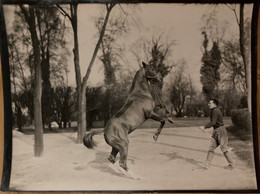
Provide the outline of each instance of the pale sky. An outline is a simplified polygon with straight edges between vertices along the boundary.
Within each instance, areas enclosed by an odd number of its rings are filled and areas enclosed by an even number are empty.
[[[119,40],[119,43],[124,44],[126,51],[125,55],[127,59],[127,68],[131,68],[137,70],[139,66],[134,56],[131,52],[131,47],[135,41],[143,37],[150,39],[155,35],[162,33],[167,36],[169,40],[175,40],[176,44],[172,48],[171,59],[173,64],[179,60],[184,59],[187,63],[187,67],[186,72],[191,75],[197,89],[201,90],[200,77],[199,70],[200,72],[202,52],[201,50],[203,38],[201,34],[201,28],[204,24],[202,18],[203,14],[209,14],[216,10],[217,19],[218,19],[220,23],[225,21],[228,22],[228,36],[238,36],[238,27],[234,13],[225,5],[221,4],[217,5],[189,4],[138,4],[132,17],[142,25],[136,26],[132,26],[130,32]],[[80,54],[80,61],[82,77],[84,76],[92,55],[97,40],[96,31],[93,18],[98,16],[102,11],[104,14],[104,6],[97,4],[80,4],[78,11],[78,30]],[[101,84],[103,75],[103,68],[99,61],[96,57],[96,61],[93,67],[89,81],[91,85]],[[75,86],[75,77],[73,61],[73,56],[72,54],[68,61],[69,65],[69,84]],[[5,8],[6,19],[9,26],[12,21],[12,13]],[[251,17],[252,5],[246,7],[245,11],[245,15]],[[112,10],[112,16],[119,11],[123,11],[118,7]],[[72,50],[73,42],[72,36],[67,41],[72,45],[68,47]],[[127,5],[122,5],[123,9],[127,10]]]
[[[128,65],[137,70],[139,66],[138,65],[135,57],[131,52],[131,47],[135,41],[143,37],[150,38],[155,35],[162,33],[168,37],[168,39],[176,41],[176,45],[173,46],[171,58],[175,64],[178,60],[185,59],[187,63],[187,73],[190,74],[197,88],[201,89],[199,70],[200,72],[202,54],[201,50],[203,38],[201,34],[201,28],[204,24],[202,20],[202,15],[212,13],[215,9],[219,22],[227,21],[229,24],[229,31],[226,33],[230,36],[238,35],[238,27],[234,13],[225,5],[220,5],[216,6],[212,5],[192,4],[188,5],[180,4],[139,4],[135,12],[133,17],[142,24],[140,28],[134,27],[131,28],[131,32],[122,38],[124,42],[123,43],[127,46],[126,53]],[[93,17],[97,16],[100,12],[102,10],[101,5],[79,5],[79,25],[80,61],[82,68],[82,75],[85,73],[94,49],[98,37],[93,38],[96,32],[93,25]],[[93,83],[99,83],[103,76],[102,66],[97,59],[89,81]],[[249,9],[245,10],[245,14],[251,16],[252,5]],[[75,78],[73,73],[70,83],[74,83]],[[112,11],[117,12],[121,10],[118,8]],[[128,9],[125,5],[122,9]]]

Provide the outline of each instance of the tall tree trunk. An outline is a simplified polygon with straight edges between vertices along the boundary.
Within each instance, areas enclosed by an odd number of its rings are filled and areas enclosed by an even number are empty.
[[[86,120],[86,85],[82,85],[81,90],[81,92],[79,98],[80,105],[79,108],[79,113],[80,117],[78,119],[79,124],[78,125],[78,132],[77,143],[81,143],[83,142],[83,138],[85,134],[87,125]]]
[[[77,31],[77,10],[78,4],[76,3],[70,5],[71,13],[71,22],[74,34],[74,47],[73,51],[74,57],[74,61],[75,73],[77,89],[77,98],[78,96],[77,104],[77,108],[78,110],[77,115],[78,121],[77,119],[78,135],[78,140],[82,138],[83,139],[81,130],[82,130],[82,107],[81,98],[82,100],[81,93],[81,73],[80,69],[79,52],[78,34]],[[78,143],[83,143],[79,141],[78,141]]]
[[[248,109],[251,114],[251,86],[250,71],[249,58],[248,54],[246,50],[245,43],[245,38],[244,21],[244,3],[241,3],[240,6],[240,13],[239,32],[240,36],[239,40],[240,46],[240,50],[243,61],[245,72],[246,86],[247,90],[248,108]]]
[[[82,124],[81,117],[82,119],[81,100],[82,102],[81,93],[81,74],[79,56],[79,49],[77,23],[77,12],[78,4],[76,3],[71,3],[70,6],[70,16],[61,6],[57,5],[57,6],[64,15],[69,18],[70,21],[72,26],[73,31],[74,43],[73,53],[74,55],[74,64],[76,81],[77,91],[77,110],[78,110],[77,115],[78,121],[77,119],[78,137],[78,143],[81,143],[82,141],[83,140],[79,141],[79,139],[83,139],[82,132]]]
[[[43,135],[42,114],[42,109],[41,104],[42,90],[41,67],[40,52],[39,43],[36,30],[36,26],[34,18],[34,7],[33,9],[31,5],[29,8],[32,18],[32,28],[31,33],[33,45],[35,73],[35,79],[34,100],[34,116],[35,136],[35,146],[34,153],[37,158],[43,154]]]
[[[34,126],[35,130],[34,134],[35,138],[34,155],[39,158],[43,153],[43,133],[42,114],[41,99],[42,95],[41,74],[41,67],[40,50],[40,46],[36,30],[35,13],[36,9],[38,9],[31,5],[29,5],[29,11],[27,11],[25,7],[23,5],[19,5],[22,11],[29,26],[29,29],[31,36],[33,51],[34,61],[35,75],[34,96],[33,100],[34,104]]]
[[[35,13],[35,12],[37,8],[35,6],[29,5],[29,10],[26,9],[23,5],[19,5],[27,23],[28,23],[31,36],[33,50],[34,64],[35,75],[34,82],[35,80],[34,89],[34,95],[33,99],[34,107],[34,126],[35,130],[34,134],[35,138],[34,154],[36,157],[40,157],[43,153],[43,130],[42,117],[41,96],[42,96],[41,73],[40,44],[38,38],[36,30]]]
[[[78,143],[82,143],[83,142],[83,138],[85,134],[86,130],[86,93],[87,81],[89,77],[90,73],[95,61],[96,56],[103,38],[105,32],[109,17],[113,7],[116,5],[114,4],[105,5],[107,6],[107,11],[100,35],[94,51],[89,65],[86,73],[83,79],[83,81],[81,87],[81,94],[79,100],[80,107],[79,108],[79,114],[81,114],[80,120],[80,126],[78,129],[78,137],[77,141]]]

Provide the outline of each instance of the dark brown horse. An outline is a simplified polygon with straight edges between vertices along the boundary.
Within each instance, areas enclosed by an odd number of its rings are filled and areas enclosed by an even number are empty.
[[[102,133],[104,130],[104,136],[106,141],[112,148],[111,154],[108,159],[110,162],[115,163],[116,156],[119,151],[120,155],[119,166],[123,168],[126,172],[128,170],[127,166],[128,144],[129,144],[128,135],[132,132],[146,120],[150,118],[155,120],[161,122],[161,126],[156,130],[160,132],[165,122],[165,118],[162,118],[157,114],[153,111],[155,107],[155,99],[152,97],[150,84],[157,82],[162,82],[162,78],[160,74],[150,65],[143,63],[143,66],[136,74],[133,81],[128,98],[123,106],[108,122],[105,127],[103,131],[94,131],[86,134],[83,140],[84,145],[89,148],[93,148],[95,144],[92,138],[94,134]]]

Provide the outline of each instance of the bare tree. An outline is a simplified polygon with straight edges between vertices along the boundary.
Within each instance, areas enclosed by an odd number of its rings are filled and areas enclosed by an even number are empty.
[[[105,97],[104,101],[106,102],[104,105],[104,123],[106,123],[113,114],[113,108],[112,106],[113,102],[112,93],[117,81],[116,76],[116,72],[119,68],[121,64],[119,61],[122,60],[124,55],[122,46],[117,43],[118,38],[119,38],[126,34],[129,30],[128,22],[127,18],[129,14],[124,10],[125,17],[122,16],[122,14],[111,17],[107,25],[106,33],[103,38],[101,42],[101,53],[99,58],[102,63],[104,67],[104,80],[106,89],[105,93]],[[96,19],[96,27],[100,33],[101,32],[104,18],[102,16]]]
[[[63,80],[63,72],[66,67],[66,56],[62,53],[66,51],[65,42],[63,41],[64,23],[61,22],[57,9],[53,6],[39,5],[41,6],[37,6],[38,11],[35,15],[38,36],[40,45],[42,78],[42,115],[43,125],[46,120],[50,122],[53,116],[50,104],[51,104],[51,87],[61,82],[61,77]],[[8,41],[9,49],[11,63],[14,67],[13,69],[16,71],[16,76],[11,79],[15,83],[17,88],[15,94],[12,90],[12,95],[14,96],[19,93],[20,98],[14,98],[14,103],[20,103],[26,113],[28,110],[29,117],[26,118],[27,122],[31,122],[34,118],[33,110],[34,108],[32,101],[34,84],[34,62],[32,44],[30,37],[29,27],[28,29],[23,26],[27,23],[21,9],[16,9],[14,18],[12,31],[9,31]]]
[[[248,20],[244,18],[244,3],[240,3],[239,6],[239,17],[238,15],[236,7],[236,6],[237,5],[231,6],[227,4],[228,7],[234,12],[238,26],[239,26],[239,39],[240,51],[243,61],[245,72],[245,76],[247,92],[248,102],[248,109],[251,114],[251,94],[250,96],[251,91],[250,68],[249,59],[249,55],[247,47],[248,40],[247,42],[246,38],[246,34],[245,25],[247,21]]]
[[[74,4],[70,4],[70,14],[67,13],[61,6],[57,5],[58,7],[65,16],[68,17],[71,22],[73,28],[74,36],[74,47],[73,51],[74,55],[74,64],[76,76],[77,91],[78,99],[78,135],[77,140],[78,144],[83,142],[83,138],[86,130],[86,94],[87,82],[93,66],[102,40],[105,33],[106,27],[112,10],[115,5],[114,3],[106,4],[106,13],[99,37],[95,48],[90,62],[86,73],[81,82],[80,64],[79,61],[79,49],[77,29],[77,10],[78,4],[76,3],[72,3]]]
[[[245,72],[243,61],[240,52],[239,45],[237,42],[227,41],[224,46],[222,53],[222,62],[224,66],[223,65],[222,72],[224,73],[223,77],[222,81],[223,80],[225,84],[229,85],[233,92],[247,93],[245,77],[246,77]]]
[[[34,153],[36,157],[40,157],[43,153],[44,146],[43,145],[43,134],[42,113],[41,100],[42,94],[42,87],[41,83],[42,79],[41,72],[41,62],[40,49],[40,45],[38,35],[36,29],[37,28],[35,18],[36,20],[36,12],[39,11],[36,6],[30,5],[29,4],[28,8],[23,5],[19,5],[20,8],[24,16],[30,31],[33,50],[35,76],[34,101],[34,114],[35,142]]]
[[[8,35],[9,54],[10,69],[11,85],[11,91],[12,95],[13,103],[14,106],[12,106],[13,110],[13,114],[14,116],[12,122],[13,122],[13,126],[17,125],[18,129],[18,131],[22,131],[23,122],[23,118],[24,116],[22,112],[22,105],[19,99],[21,95],[19,94],[17,89],[19,86],[19,80],[18,80],[15,78],[19,76],[19,69],[15,66],[16,62],[17,61],[18,61],[16,53],[15,54],[16,48],[15,49],[16,45],[15,46],[16,41],[13,34],[12,33],[9,37]]]
[[[169,94],[170,96],[170,101],[172,104],[172,106],[176,113],[176,117],[182,117],[184,112],[184,108],[186,103],[187,97],[189,97],[193,96],[195,92],[190,80],[190,76],[185,73],[186,63],[187,62],[183,59],[179,61],[177,65],[177,69],[174,72],[172,81],[169,88],[170,92]]]
[[[82,113],[80,110],[79,112],[81,105],[80,97],[81,93],[81,82],[82,84],[81,77],[81,73],[79,57],[79,51],[78,32],[78,18],[77,13],[78,7],[78,3],[74,3],[69,5],[70,9],[70,11],[65,10],[64,8],[59,5],[57,5],[57,6],[63,15],[68,18],[71,24],[73,30],[74,46],[73,50],[74,58],[74,64],[76,81],[77,91],[77,98],[78,98],[77,102],[77,106],[78,112],[77,111],[78,125],[78,138],[77,142],[80,143],[82,142],[83,137],[81,137],[83,132],[82,123]]]
[[[159,36],[156,36],[150,39],[142,38],[137,40],[131,51],[132,53],[136,58],[138,62],[138,64],[141,64],[141,61],[145,60],[149,62],[157,71],[161,73],[162,77],[165,77],[171,70],[174,65],[174,63],[170,61],[172,49],[173,45],[174,47],[175,41],[173,40],[169,40],[168,37],[164,36],[164,34],[160,34]]]
[[[165,43],[165,45],[160,43],[161,39],[160,35],[157,39],[153,39],[152,44],[152,49],[151,47],[150,53],[151,59],[149,60],[149,64],[150,64],[161,74],[163,78],[166,77],[171,70],[174,65],[173,64],[169,65],[167,61],[167,57],[168,59],[170,54],[173,44],[174,46],[174,41],[172,41]]]
[[[86,73],[83,79],[82,85],[81,92],[79,99],[81,105],[80,107],[81,123],[81,127],[80,132],[78,135],[78,142],[81,143],[82,143],[86,128],[86,93],[87,83],[90,73],[95,61],[97,54],[98,51],[100,47],[101,42],[105,33],[106,28],[110,15],[111,12],[113,8],[116,4],[110,3],[112,4],[106,4],[106,15],[100,33],[98,41],[95,48],[90,62]]]

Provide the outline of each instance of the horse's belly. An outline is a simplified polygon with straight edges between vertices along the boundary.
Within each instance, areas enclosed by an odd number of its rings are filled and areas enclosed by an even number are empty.
[[[127,124],[128,125],[128,129],[131,130],[133,130],[140,126],[146,119],[145,115],[144,114],[144,113],[140,114],[136,114],[128,115],[121,121]]]
[[[153,109],[154,108],[152,103],[148,102],[135,102],[137,103],[133,103],[131,107],[122,115],[121,119],[125,121],[129,125],[129,129],[133,130],[134,129],[141,125],[147,118],[150,114]]]
[[[138,127],[148,118],[152,111],[154,107],[154,102],[152,101],[146,100],[148,101],[133,101],[129,104],[130,106],[123,107],[115,116],[110,119],[106,127],[105,128],[105,134],[109,136],[110,135],[115,134],[119,131],[125,131],[126,133],[130,133],[136,129]]]

